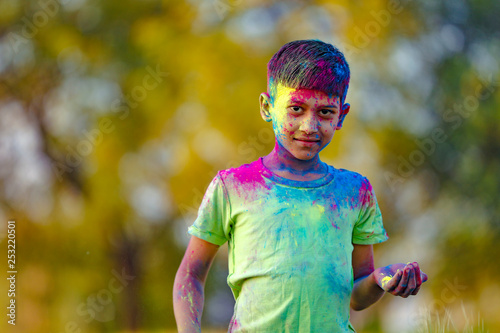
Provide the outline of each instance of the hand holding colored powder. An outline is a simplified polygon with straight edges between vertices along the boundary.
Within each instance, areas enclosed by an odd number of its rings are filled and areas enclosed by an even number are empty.
[[[422,283],[428,280],[427,275],[421,271],[417,262],[411,262],[406,264],[400,263],[390,265],[376,269],[373,273],[376,282],[383,290],[396,296],[400,296],[406,298],[411,295],[416,295],[418,292]]]

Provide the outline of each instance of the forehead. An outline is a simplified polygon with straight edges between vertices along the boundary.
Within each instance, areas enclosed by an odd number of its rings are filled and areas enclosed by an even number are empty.
[[[300,88],[302,89],[297,89],[282,85],[283,84],[278,84],[276,88],[276,99],[282,102],[292,101],[305,103],[316,102],[320,102],[330,104],[338,104],[340,100],[339,96],[330,95],[318,90],[308,89]]]

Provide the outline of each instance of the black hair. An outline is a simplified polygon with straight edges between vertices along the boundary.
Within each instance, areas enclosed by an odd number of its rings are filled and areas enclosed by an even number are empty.
[[[332,45],[318,40],[297,40],[288,43],[282,46],[279,51],[274,54],[268,64],[268,92],[271,98],[271,103],[274,104],[275,90],[278,83],[291,88],[298,89],[304,88],[322,91],[331,96],[339,96],[343,104],[349,84],[350,74],[349,66],[342,52]]]

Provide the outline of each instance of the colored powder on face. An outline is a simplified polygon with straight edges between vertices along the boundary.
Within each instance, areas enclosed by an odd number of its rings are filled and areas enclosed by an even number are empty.
[[[334,106],[339,107],[340,99],[337,97],[333,98],[329,98],[321,91],[306,89],[297,89],[278,84],[275,90],[276,97],[274,101],[274,106],[270,109],[273,122],[273,129],[278,142],[283,143],[287,141],[289,137],[293,137],[296,131],[300,126],[295,119],[295,115],[289,113],[288,108],[293,100],[298,102],[292,104],[298,105],[313,103],[310,107],[317,109],[325,105]],[[323,127],[324,135],[328,133],[328,127]],[[335,126],[334,119],[331,119],[330,126]],[[332,133],[334,130],[332,127]]]
[[[276,98],[279,102],[278,103],[282,104],[288,101],[289,98],[293,98],[298,100],[305,101],[312,99],[324,100],[326,96],[329,101],[324,101],[330,104],[334,104],[338,105],[340,102],[339,96],[327,95],[323,92],[316,90],[304,88],[296,89],[279,84],[275,89]],[[276,104],[276,108],[284,106]]]

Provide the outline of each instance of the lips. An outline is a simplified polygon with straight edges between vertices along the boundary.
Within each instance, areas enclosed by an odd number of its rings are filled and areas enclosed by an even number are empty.
[[[313,147],[321,145],[320,144],[320,140],[311,138],[294,138],[293,140],[300,146],[308,149],[312,149]]]
[[[321,141],[319,139],[307,138],[294,138],[294,140],[302,141],[307,142],[317,142]]]

